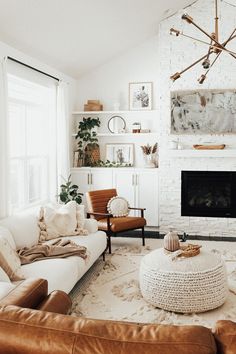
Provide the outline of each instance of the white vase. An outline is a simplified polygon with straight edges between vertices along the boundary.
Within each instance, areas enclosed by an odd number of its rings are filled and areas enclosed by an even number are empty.
[[[144,155],[145,159],[145,168],[155,168],[155,165],[152,158],[152,154],[148,154],[150,155]]]

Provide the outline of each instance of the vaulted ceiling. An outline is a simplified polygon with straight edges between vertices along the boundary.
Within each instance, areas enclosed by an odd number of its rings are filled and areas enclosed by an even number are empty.
[[[158,32],[158,24],[164,18],[194,1],[188,0],[72,0],[0,0],[0,40],[16,48],[73,77],[77,78],[141,43]]]

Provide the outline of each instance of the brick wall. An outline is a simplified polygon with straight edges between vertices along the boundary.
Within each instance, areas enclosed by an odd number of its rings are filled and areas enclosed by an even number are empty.
[[[181,15],[186,11],[202,27],[208,32],[213,32],[214,24],[212,20],[214,12],[214,0],[200,0],[188,8],[163,21],[160,26],[159,39],[159,82],[160,92],[158,105],[159,109],[160,135],[159,145],[160,149],[160,173],[159,186],[160,194],[159,198],[160,210],[160,230],[166,232],[170,227],[174,227],[180,232],[184,231],[194,235],[217,236],[236,236],[236,219],[197,217],[181,217],[181,170],[203,170],[236,171],[236,158],[212,158],[208,157],[200,158],[172,158],[169,149],[169,141],[176,140],[176,136],[170,134],[170,90],[216,89],[236,89],[236,61],[228,55],[223,53],[203,85],[199,85],[197,80],[204,71],[200,63],[174,83],[170,81],[169,76],[181,70],[205,54],[207,49],[204,45],[185,38],[170,36],[169,29],[173,27],[200,39],[207,39],[197,29],[181,20]],[[220,11],[220,39],[225,41],[236,26],[236,5],[231,1],[219,1]],[[225,143],[228,148],[236,149],[236,135],[212,136],[205,135],[189,136],[183,135],[178,137],[184,148],[191,148],[193,144],[197,144],[209,141],[216,143]],[[236,52],[236,40],[229,47]]]

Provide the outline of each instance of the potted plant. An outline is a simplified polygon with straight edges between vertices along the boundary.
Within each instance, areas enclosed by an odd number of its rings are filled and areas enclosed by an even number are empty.
[[[153,146],[149,145],[149,144],[141,146],[142,151],[145,158],[145,167],[148,168],[152,168],[156,167],[154,162],[153,161],[153,155],[157,153],[158,148],[158,144],[156,142]]]
[[[71,176],[70,174],[67,180],[63,178],[65,182],[65,183],[60,185],[60,191],[59,198],[62,203],[66,204],[70,201],[74,200],[77,204],[81,204],[82,200],[83,193],[79,193],[78,191],[79,187],[77,185],[73,184],[72,185]]]
[[[78,130],[77,134],[75,138],[79,139],[78,144],[79,159],[83,161],[84,162],[80,165],[89,166],[93,166],[94,162],[95,161],[100,159],[99,146],[98,144],[97,133],[94,129],[100,126],[100,120],[97,116],[96,118],[89,117],[87,118],[83,118],[83,120],[79,123]]]

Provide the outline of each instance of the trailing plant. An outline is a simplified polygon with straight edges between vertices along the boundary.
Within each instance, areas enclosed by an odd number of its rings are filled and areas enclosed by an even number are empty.
[[[129,163],[127,163],[125,164],[116,162],[112,162],[109,160],[104,161],[100,160],[96,161],[92,166],[93,167],[130,167],[133,165]]]
[[[67,180],[63,178],[65,182],[65,183],[60,185],[60,191],[59,198],[62,203],[66,204],[70,201],[76,201],[77,204],[81,204],[82,200],[83,193],[79,193],[78,190],[79,189],[78,185],[72,184],[71,177],[71,175],[70,174]]]
[[[98,117],[94,118],[90,117],[85,118],[85,116],[82,121],[79,122],[78,130],[75,139],[79,139],[78,144],[79,159],[84,159],[84,165],[91,165],[91,160],[90,162],[89,154],[87,154],[87,160],[86,157],[86,149],[88,152],[98,147],[98,142],[97,135],[96,131],[92,130],[96,127],[100,127],[101,122],[99,118]]]

